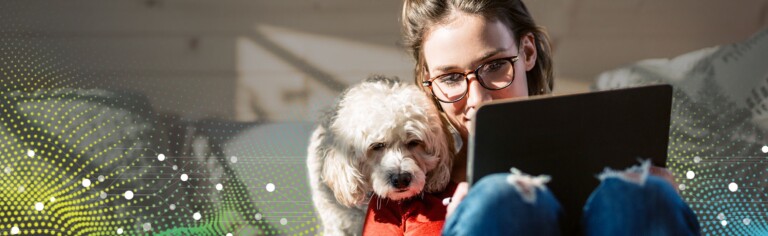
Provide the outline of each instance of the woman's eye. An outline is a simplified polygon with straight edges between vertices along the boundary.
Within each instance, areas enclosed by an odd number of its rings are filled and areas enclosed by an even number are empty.
[[[482,70],[486,72],[493,72],[498,70],[505,64],[503,60],[495,60],[497,61],[493,61],[485,65]]]
[[[452,85],[456,85],[462,82],[463,78],[463,75],[456,73],[452,74],[447,74],[439,77],[438,79],[439,83],[450,86]]]
[[[371,149],[374,151],[378,151],[382,150],[385,146],[384,143],[375,143],[371,145]]]

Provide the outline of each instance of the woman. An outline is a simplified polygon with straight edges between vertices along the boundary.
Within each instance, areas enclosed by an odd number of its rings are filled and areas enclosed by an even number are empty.
[[[469,134],[473,132],[470,124],[480,104],[491,100],[551,93],[553,86],[553,79],[550,44],[546,33],[536,25],[521,0],[405,0],[402,19],[406,46],[410,49],[416,62],[415,69],[416,84],[423,87],[441,109],[451,128],[457,133],[456,143],[467,143]],[[455,162],[451,179],[460,183],[448,207],[448,215],[442,234],[451,235],[521,234],[556,235],[561,233],[558,224],[561,209],[552,194],[540,186],[542,179],[518,173],[493,175],[483,178],[469,192],[466,183],[466,145],[462,146]],[[587,235],[645,234],[699,235],[699,226],[692,212],[669,183],[673,180],[667,171],[659,168],[651,168],[646,164],[621,172],[603,173],[603,183],[592,194],[582,217],[582,228]]]

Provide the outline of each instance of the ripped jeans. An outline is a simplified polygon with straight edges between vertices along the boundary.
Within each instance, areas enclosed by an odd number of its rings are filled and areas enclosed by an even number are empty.
[[[603,181],[592,193],[586,203],[581,220],[581,232],[586,235],[700,235],[700,227],[695,215],[670,184],[660,177],[648,175],[648,164],[642,166],[630,168],[626,172],[606,171],[599,178]],[[544,184],[548,181],[548,177],[533,177],[517,172],[513,169],[511,174],[501,173],[487,176],[474,184],[466,196],[446,222],[442,231],[442,235],[561,235],[559,224],[562,209],[552,193],[547,190]]]

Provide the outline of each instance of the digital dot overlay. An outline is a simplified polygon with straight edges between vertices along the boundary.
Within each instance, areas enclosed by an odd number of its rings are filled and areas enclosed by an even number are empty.
[[[768,141],[763,131],[750,121],[750,112],[733,104],[717,90],[712,80],[704,80],[703,90],[696,101],[679,89],[675,89],[673,101],[667,168],[673,172],[679,185],[678,189],[684,199],[697,216],[704,235],[768,235],[768,211],[766,207],[768,200],[768,155]]]
[[[151,96],[124,89],[141,82],[122,79],[120,73],[109,77],[93,72],[104,69],[82,67],[76,58],[69,58],[55,45],[47,44],[11,15],[0,15],[0,143],[0,235],[314,235],[320,232],[319,222],[315,215],[306,181],[305,159],[306,143],[312,126],[304,124],[269,125],[228,123],[224,121],[184,119],[162,112],[169,109],[151,103]],[[765,132],[750,122],[750,111],[730,103],[711,81],[704,81],[704,90],[693,99],[676,88],[671,121],[668,167],[675,175],[679,192],[697,216],[704,235],[767,235],[768,171],[768,141]],[[204,104],[205,97],[195,98],[173,96],[173,87],[158,87],[158,94],[169,94],[163,98],[171,102],[194,98]]]
[[[0,31],[0,187],[0,235],[316,235],[321,227],[315,215],[306,179],[305,149],[311,125],[303,124],[274,129],[256,124],[241,124],[227,121],[182,119],[163,112],[165,108],[152,104],[149,95],[119,89],[132,82],[115,78],[101,78],[90,72],[99,68],[81,68],[76,59],[63,56],[55,45],[49,45],[33,37],[14,21],[2,21],[3,27]],[[170,95],[164,98],[173,101],[192,99]],[[205,138],[206,147],[202,148],[197,141]],[[273,191],[265,190],[266,185],[271,185]],[[9,16],[0,16],[0,20],[7,20]],[[175,88],[157,88],[171,91]]]

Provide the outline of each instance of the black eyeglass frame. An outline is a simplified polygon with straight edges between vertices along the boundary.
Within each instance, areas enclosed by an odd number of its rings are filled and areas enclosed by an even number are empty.
[[[475,74],[475,76],[478,81],[483,88],[494,91],[503,89],[509,87],[513,83],[515,79],[515,74],[514,63],[519,60],[519,56],[511,56],[513,57],[508,57],[496,59],[480,65],[474,70],[466,73],[461,73],[457,72],[442,74],[431,78],[427,80],[422,82],[422,87],[429,87],[433,97],[438,100],[442,102],[449,103],[453,103],[457,102],[461,100],[465,97],[468,92],[469,88],[469,80],[468,76],[471,74]],[[436,96],[434,91],[432,88],[432,81],[441,77],[452,74],[460,74],[464,76],[465,82],[467,85],[464,91],[460,97],[452,101],[445,101]],[[512,78],[508,84],[499,88],[489,88],[478,73],[480,69],[489,64],[499,60],[504,60],[509,61],[512,67]]]

